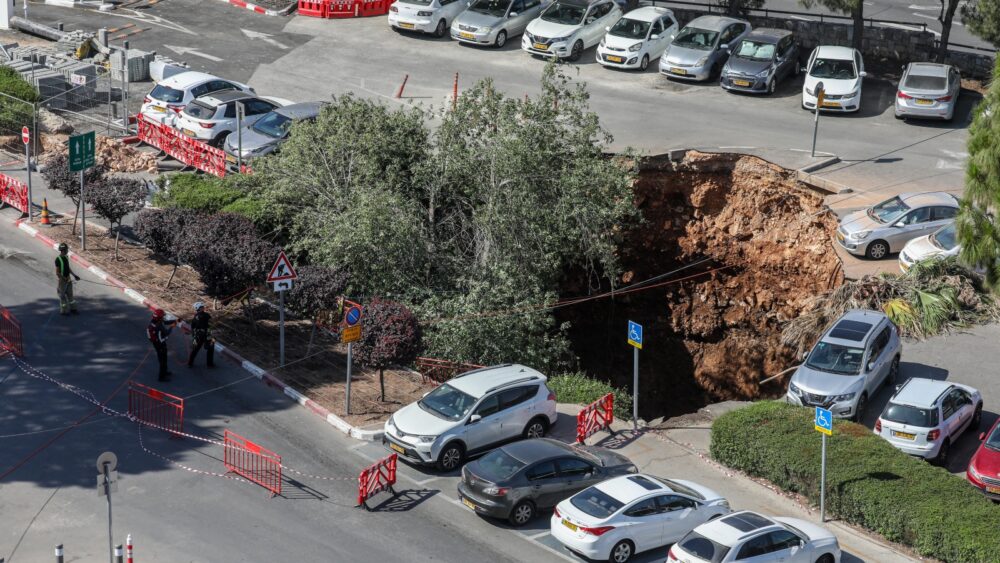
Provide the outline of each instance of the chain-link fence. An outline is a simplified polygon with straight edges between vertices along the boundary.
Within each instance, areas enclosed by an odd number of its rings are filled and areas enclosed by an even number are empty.
[[[19,163],[23,165],[25,154],[25,148],[22,138],[22,129],[27,125],[32,140],[37,139],[36,106],[34,101],[24,100],[11,95],[0,92],[0,154],[0,167],[5,167]]]

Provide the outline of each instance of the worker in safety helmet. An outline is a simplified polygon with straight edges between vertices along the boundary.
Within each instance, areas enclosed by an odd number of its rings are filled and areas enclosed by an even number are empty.
[[[193,367],[194,361],[199,351],[204,347],[206,351],[207,361],[207,365],[210,369],[214,367],[214,340],[211,335],[210,325],[211,315],[205,311],[205,306],[203,302],[199,301],[194,304],[194,308],[195,314],[191,321],[191,329],[192,345],[187,364],[189,368]]]
[[[156,309],[153,313],[151,320],[147,327],[147,337],[152,344],[156,352],[159,365],[158,381],[169,381],[171,373],[168,368],[167,340],[173,328],[176,324],[176,319],[167,319],[165,312],[161,309]]]
[[[60,253],[55,260],[55,265],[57,277],[57,292],[60,303],[60,315],[78,314],[73,293],[73,282],[70,278],[74,278],[77,282],[81,278],[73,272],[70,265],[70,260],[68,256],[68,245],[65,243],[60,243],[58,247]]]

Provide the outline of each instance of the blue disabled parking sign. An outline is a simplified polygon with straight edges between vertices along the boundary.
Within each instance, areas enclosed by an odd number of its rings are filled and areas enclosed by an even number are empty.
[[[832,435],[832,428],[833,420],[832,413],[830,410],[819,407],[815,407],[815,416],[814,425],[816,430],[827,435]]]
[[[632,321],[628,321],[628,333],[627,335],[628,343],[638,349],[642,349],[643,337],[642,333],[643,329],[641,325]]]

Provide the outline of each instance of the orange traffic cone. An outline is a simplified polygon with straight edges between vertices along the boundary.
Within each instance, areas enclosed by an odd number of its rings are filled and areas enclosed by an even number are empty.
[[[43,198],[43,205],[41,213],[40,224],[43,225],[51,225],[49,215],[49,211],[47,205],[47,198]]]

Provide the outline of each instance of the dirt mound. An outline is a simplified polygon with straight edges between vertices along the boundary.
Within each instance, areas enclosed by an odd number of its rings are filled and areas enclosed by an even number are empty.
[[[631,364],[623,335],[626,317],[643,323],[647,334],[640,361],[641,411],[647,417],[690,412],[708,401],[752,398],[779,388],[761,390],[758,381],[795,363],[790,350],[781,347],[781,324],[799,315],[813,295],[841,284],[840,264],[829,241],[836,221],[822,209],[821,197],[796,182],[792,173],[755,157],[689,153],[682,162],[648,160],[641,169],[636,196],[645,222],[628,234],[620,250],[625,285],[671,272],[676,273],[615,301],[564,314],[572,324],[571,339],[585,369],[631,386]]]

